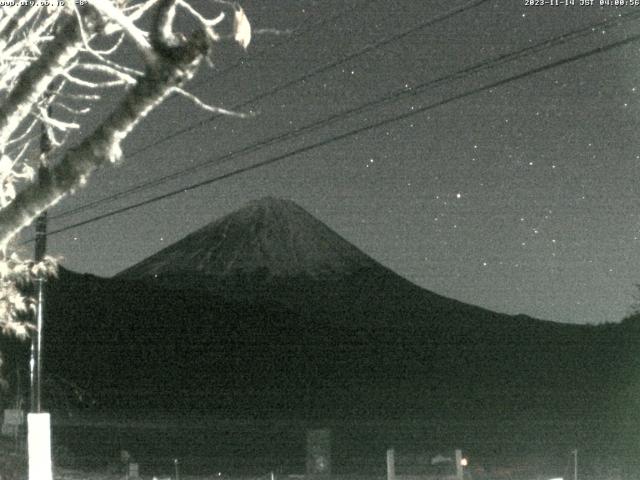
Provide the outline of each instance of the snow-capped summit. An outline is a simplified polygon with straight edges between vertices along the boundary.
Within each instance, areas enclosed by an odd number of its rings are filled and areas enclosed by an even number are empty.
[[[183,239],[160,251],[117,275],[121,278],[147,278],[151,276],[170,276],[184,274],[195,274],[219,277],[229,275],[258,273],[272,277],[283,277],[303,275],[316,278],[334,274],[352,273],[361,269],[377,265],[376,262],[322,223],[293,201],[270,197],[266,197],[251,202],[244,207],[190,234]]]

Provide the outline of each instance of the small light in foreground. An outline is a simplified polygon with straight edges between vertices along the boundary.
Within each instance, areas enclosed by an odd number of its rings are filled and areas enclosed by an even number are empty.
[[[468,460],[466,458],[462,458],[460,462],[460,464],[464,467],[468,466]]]

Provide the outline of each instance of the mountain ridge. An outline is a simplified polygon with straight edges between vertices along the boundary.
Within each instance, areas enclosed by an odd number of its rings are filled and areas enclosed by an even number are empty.
[[[491,317],[506,319],[516,317],[493,311],[443,296],[417,285],[381,264],[357,248],[291,200],[269,197],[252,201],[234,212],[215,220],[114,276],[115,280],[152,282],[172,289],[205,289],[218,295],[240,299],[254,299],[260,297],[274,299],[301,315],[307,311],[324,312],[324,316],[337,316],[357,308],[371,310],[371,305],[377,305],[370,319],[393,316],[393,311],[406,312],[419,310],[480,312]],[[558,323],[520,315],[519,323],[542,321]]]
[[[566,324],[498,313],[442,296],[420,287],[376,262],[291,203],[271,200],[258,202],[214,222],[110,279],[78,274],[61,268],[59,279],[47,282],[48,315],[44,339],[45,359],[56,367],[56,373],[92,393],[103,411],[216,413],[222,418],[296,418],[320,423],[329,419],[354,421],[413,419],[417,422],[463,423],[482,426],[465,432],[476,445],[485,445],[485,427],[493,432],[491,448],[514,448],[540,444],[540,438],[577,442],[589,437],[594,449],[610,448],[614,437],[619,447],[632,438],[639,424],[634,412],[640,411],[638,388],[640,322],[598,326]],[[299,252],[296,260],[281,267],[279,259],[293,249]],[[259,266],[237,261],[244,254]],[[307,255],[313,248],[326,251],[320,255]],[[540,419],[533,430],[527,420]],[[505,434],[504,425],[519,425]],[[196,272],[187,273],[190,266],[201,266]],[[288,224],[302,221],[302,227]]]
[[[252,274],[256,272],[272,277],[289,276],[303,274],[316,278],[328,275],[346,273],[378,264],[369,257],[292,201],[269,197],[264,197],[208,224],[133,266],[117,274],[114,278],[136,278],[160,275],[181,275],[186,273],[219,276]]]

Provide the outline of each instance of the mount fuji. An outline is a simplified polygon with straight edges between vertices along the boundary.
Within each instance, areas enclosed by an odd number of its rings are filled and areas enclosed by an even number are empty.
[[[267,198],[250,203],[108,279],[61,270],[59,279],[48,282],[48,314],[44,344],[46,358],[59,375],[93,393],[104,409],[207,411],[226,417],[336,419],[408,418],[442,422],[483,422],[483,434],[491,430],[508,444],[514,434],[528,438],[543,435],[577,438],[589,432],[593,441],[607,443],[614,433],[624,440],[638,422],[629,412],[640,410],[635,392],[638,387],[640,329],[637,319],[613,325],[572,325],[502,314],[447,298],[419,287],[378,263],[291,201]],[[570,422],[571,429],[554,430],[550,426]],[[593,421],[600,425],[595,439]]]
[[[219,277],[241,276],[258,274],[264,277],[280,277],[304,275],[314,279],[329,277],[333,275],[347,275],[360,270],[377,266],[376,262],[345,240],[292,201],[268,197],[250,203],[245,207],[190,234],[181,240],[120,273],[117,278],[138,278],[160,276],[202,275]]]
[[[198,230],[115,276],[116,280],[147,283],[175,290],[204,290],[222,297],[238,300],[266,300],[277,303],[300,315],[326,319],[334,324],[347,323],[364,330],[385,325],[396,328],[404,324],[412,327],[433,327],[447,324],[452,328],[456,322],[472,324],[481,317],[485,330],[493,323],[502,322],[509,317],[443,297],[413,284],[382,265],[358,249],[292,201],[267,197],[254,202]],[[521,315],[519,323],[540,323]]]

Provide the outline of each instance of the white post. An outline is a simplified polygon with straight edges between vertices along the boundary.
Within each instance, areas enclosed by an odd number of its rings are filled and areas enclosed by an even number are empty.
[[[462,458],[462,453],[460,449],[456,449],[455,451],[456,473],[456,478],[459,480],[463,480],[464,475],[463,471]]]
[[[28,452],[29,480],[52,480],[51,441],[50,416],[48,413],[30,413],[27,415],[28,437]]]
[[[576,448],[574,451],[573,449],[574,461],[574,480],[578,480],[578,451]]]
[[[386,454],[387,472],[387,480],[395,480],[395,454],[394,449],[388,449]]]

